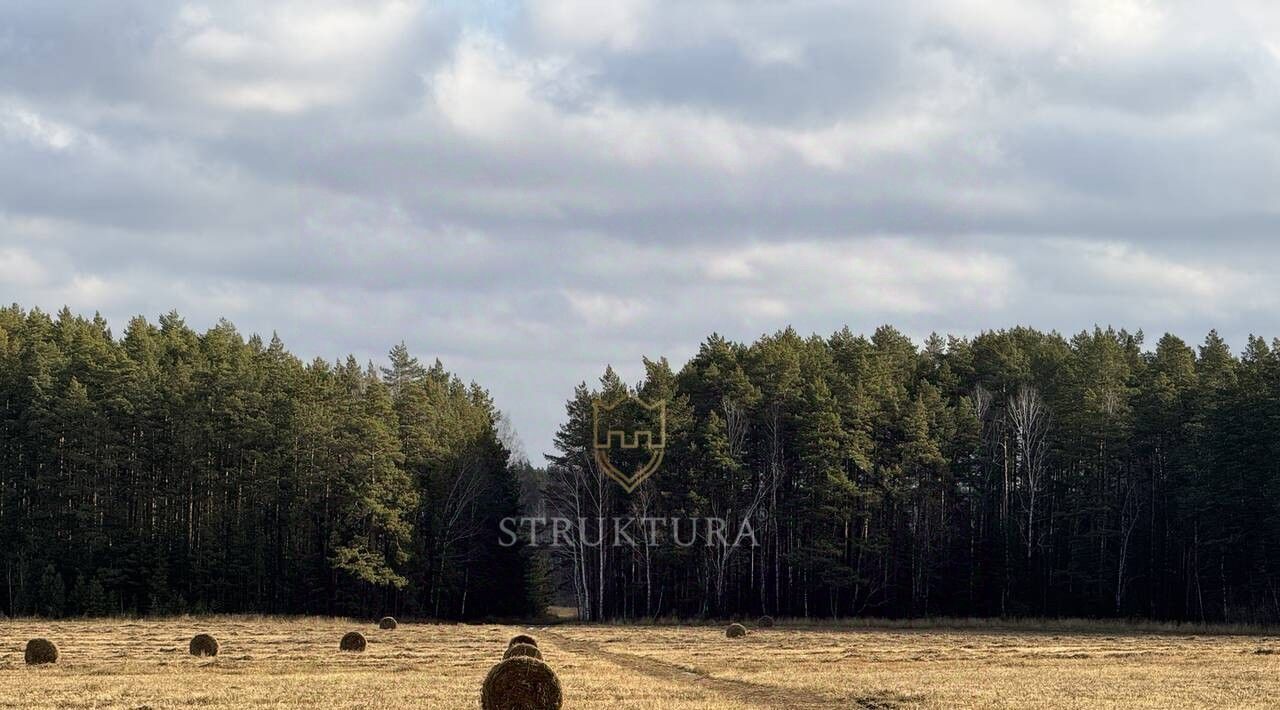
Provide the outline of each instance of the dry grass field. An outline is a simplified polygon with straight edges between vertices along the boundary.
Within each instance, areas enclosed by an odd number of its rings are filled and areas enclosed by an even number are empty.
[[[1280,695],[1280,637],[1121,629],[1114,627],[1003,628],[983,625],[951,628],[782,626],[729,641],[719,627],[565,625],[533,629],[548,663],[560,674],[568,709],[719,710],[730,708],[1012,708],[1187,707],[1274,708]],[[380,631],[374,623],[335,619],[277,619],[228,617],[209,619],[0,622],[0,708],[314,708],[477,708],[479,685],[490,666],[500,658],[509,637],[528,627],[403,623],[397,630]],[[54,666],[26,667],[22,648],[31,637],[46,637],[58,644],[62,659]],[[214,634],[222,646],[218,657],[200,660],[187,654],[188,639],[201,630]],[[368,636],[368,650],[362,654],[339,653],[338,638],[354,628]]]

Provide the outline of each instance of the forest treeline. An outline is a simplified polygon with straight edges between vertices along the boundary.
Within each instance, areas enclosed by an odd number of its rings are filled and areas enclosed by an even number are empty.
[[[162,614],[202,611],[432,616],[436,617],[527,616],[543,605],[530,557],[518,547],[501,547],[494,533],[499,518],[519,514],[519,483],[498,430],[499,414],[486,391],[446,372],[439,362],[424,367],[401,345],[392,350],[388,367],[361,366],[356,360],[301,362],[276,339],[244,338],[227,321],[198,334],[172,312],[153,324],[136,317],[116,339],[103,319],[13,307],[0,309],[0,585],[0,611],[7,615]]]
[[[743,345],[713,335],[678,372],[664,360],[646,361],[643,380],[628,386],[609,368],[596,386],[575,390],[545,469],[514,460],[489,393],[395,346],[385,365],[299,360],[277,339],[244,338],[226,321],[198,334],[177,315],[132,320],[117,338],[102,318],[0,308],[0,611],[7,615],[160,614],[201,611],[424,616],[462,618],[529,616],[542,610],[547,579],[589,619],[756,615],[824,617],[958,615],[1108,616],[1269,623],[1280,621],[1280,347],[1252,337],[1238,356],[1215,332],[1194,346],[1168,334],[1148,349],[1141,334],[1102,328],[1069,337],[1022,328],[914,342],[894,329],[804,337],[788,329]],[[733,534],[692,545],[594,546],[580,536],[554,549],[501,545],[500,520],[537,514],[579,518],[721,518],[732,531],[750,522],[757,546]],[[667,444],[658,473],[631,494],[594,469],[592,404],[632,395],[666,403]],[[624,428],[653,428],[648,411],[636,408]]]
[[[1251,337],[1240,357],[1214,332],[1195,348],[1169,334],[1148,350],[1141,334],[1102,328],[1069,337],[1019,327],[966,338],[932,336],[919,346],[889,326],[866,338],[844,329],[829,337],[801,337],[789,329],[744,345],[713,335],[677,373],[664,361],[646,361],[643,381],[629,387],[609,368],[597,387],[580,386],[570,401],[541,489],[545,513],[573,518],[721,517],[733,531],[747,518],[757,533],[759,546],[711,537],[697,546],[591,546],[593,532],[556,549],[557,578],[587,619],[768,614],[806,617],[970,615],[1112,616],[1207,621],[1276,623],[1280,616],[1280,344]],[[667,403],[667,444],[661,470],[631,495],[600,477],[591,456],[593,400],[615,401],[630,394]],[[629,428],[649,429],[657,420],[638,413]]]

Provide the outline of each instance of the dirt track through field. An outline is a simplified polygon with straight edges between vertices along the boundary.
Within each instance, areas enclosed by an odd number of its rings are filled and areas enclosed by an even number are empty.
[[[516,633],[533,633],[563,684],[566,710],[812,710],[821,709],[904,710],[1075,709],[1104,707],[1162,710],[1172,707],[1273,710],[1280,695],[1280,636],[1049,630],[923,628],[918,629],[794,626],[752,631],[745,639],[726,639],[723,628],[704,625],[623,626],[590,624],[545,627],[407,623],[392,631],[380,630],[369,620],[227,616],[139,620],[0,620],[0,710],[60,710],[67,708],[182,710],[245,710],[262,707],[349,710],[476,710],[482,681]],[[22,658],[26,639],[41,637],[57,642],[61,654],[55,666],[27,667]],[[216,658],[193,658],[186,644],[196,632],[211,632],[223,647]],[[340,653],[337,639],[350,630],[363,630],[369,647],[363,654]]]
[[[802,691],[792,688],[782,688],[732,679],[718,678],[683,667],[655,659],[605,649],[599,643],[569,638],[551,629],[540,632],[544,637],[550,637],[554,644],[570,652],[606,659],[625,670],[645,675],[662,681],[692,685],[737,699],[751,707],[814,710],[838,707],[853,707],[868,710],[891,710],[900,706],[897,700],[882,697],[866,696],[845,700],[810,691]]]

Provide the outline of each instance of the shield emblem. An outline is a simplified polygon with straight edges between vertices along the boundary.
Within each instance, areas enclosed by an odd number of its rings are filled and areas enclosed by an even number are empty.
[[[661,464],[665,448],[666,426],[665,401],[649,403],[632,396],[626,396],[609,405],[597,400],[593,402],[594,456],[599,471],[610,477],[630,493],[651,476]]]

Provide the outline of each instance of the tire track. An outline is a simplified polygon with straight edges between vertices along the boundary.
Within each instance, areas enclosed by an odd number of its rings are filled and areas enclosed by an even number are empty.
[[[554,638],[555,643],[570,651],[605,659],[620,667],[660,680],[691,685],[737,699],[751,706],[791,710],[816,710],[832,708],[862,708],[866,710],[889,710],[900,707],[896,699],[874,696],[843,699],[833,698],[815,691],[779,687],[745,681],[715,677],[660,660],[604,649],[598,642],[572,639],[549,628],[540,633]]]

